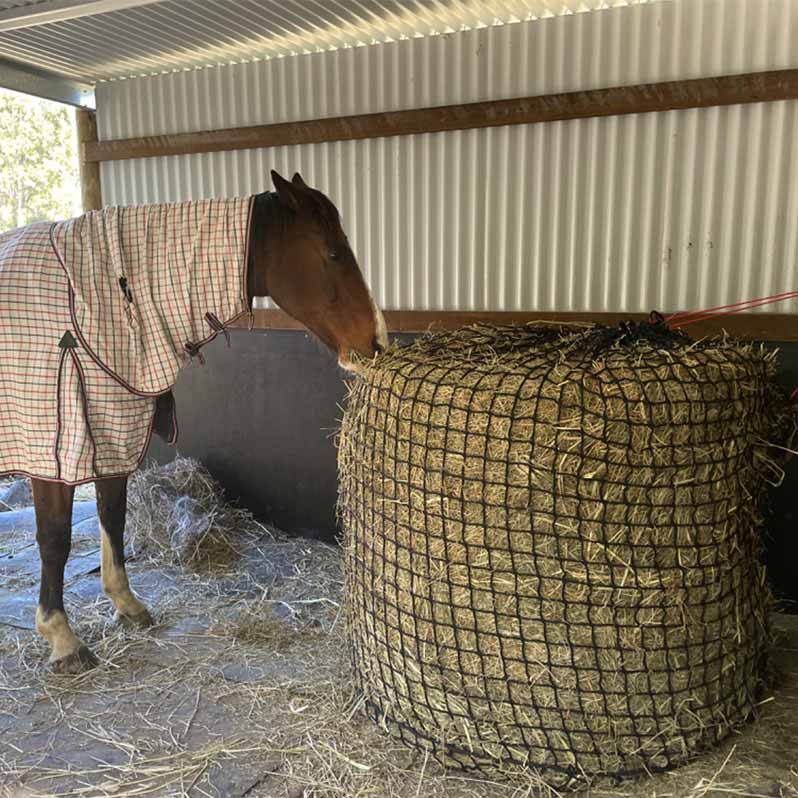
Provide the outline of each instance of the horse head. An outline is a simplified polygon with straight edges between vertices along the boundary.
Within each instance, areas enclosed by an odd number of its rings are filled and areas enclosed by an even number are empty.
[[[273,170],[271,174],[275,191],[257,195],[253,209],[248,286],[250,300],[255,296],[268,296],[283,310],[302,324],[338,355],[339,365],[347,369],[353,368],[355,355],[371,359],[388,345],[383,315],[374,302],[342,226],[338,210],[327,196],[306,184],[297,172],[290,183]]]

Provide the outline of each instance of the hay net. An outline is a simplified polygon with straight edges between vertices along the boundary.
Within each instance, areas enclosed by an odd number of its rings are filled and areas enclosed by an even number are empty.
[[[751,713],[761,684],[766,650],[768,591],[759,558],[763,490],[771,472],[765,441],[772,439],[782,409],[773,381],[775,358],[758,348],[720,339],[697,343],[657,322],[636,326],[575,328],[478,326],[416,340],[366,366],[352,387],[341,431],[339,514],[346,541],[348,621],[355,666],[369,712],[390,730],[449,764],[489,772],[533,768],[552,786],[575,786],[598,775],[617,777],[670,767],[724,737]]]

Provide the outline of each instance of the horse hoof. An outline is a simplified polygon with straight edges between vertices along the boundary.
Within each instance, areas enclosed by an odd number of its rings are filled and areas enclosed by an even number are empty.
[[[155,625],[155,621],[147,609],[143,609],[141,612],[134,615],[124,615],[118,612],[116,614],[116,622],[124,626],[134,628],[145,629]]]
[[[99,664],[99,660],[87,646],[81,645],[76,651],[68,655],[50,663],[50,667],[53,672],[59,674],[78,674],[94,668]]]

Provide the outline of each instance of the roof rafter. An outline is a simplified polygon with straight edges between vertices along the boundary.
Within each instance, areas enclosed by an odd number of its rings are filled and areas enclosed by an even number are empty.
[[[95,105],[95,96],[91,86],[67,79],[60,76],[0,58],[0,87],[75,106],[94,109]]]

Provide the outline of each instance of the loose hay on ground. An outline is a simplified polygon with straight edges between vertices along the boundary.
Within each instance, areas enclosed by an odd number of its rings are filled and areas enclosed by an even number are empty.
[[[573,786],[600,775],[621,776],[670,767],[719,741],[751,714],[761,691],[767,642],[768,593],[759,559],[763,486],[778,470],[766,446],[783,418],[784,404],[773,385],[774,358],[760,349],[725,340],[697,343],[656,326],[625,329],[480,326],[429,337],[393,351],[364,367],[350,394],[340,442],[340,513],[347,540],[347,603],[358,674],[371,713],[408,741],[455,765],[503,774],[529,767],[557,787]]]
[[[249,511],[237,507],[228,502],[220,485],[200,463],[192,459],[179,456],[166,466],[152,465],[133,474],[129,480],[127,540],[136,558],[153,557],[194,568],[213,568],[228,565],[240,556],[248,541],[252,541],[252,530],[263,531]]]

